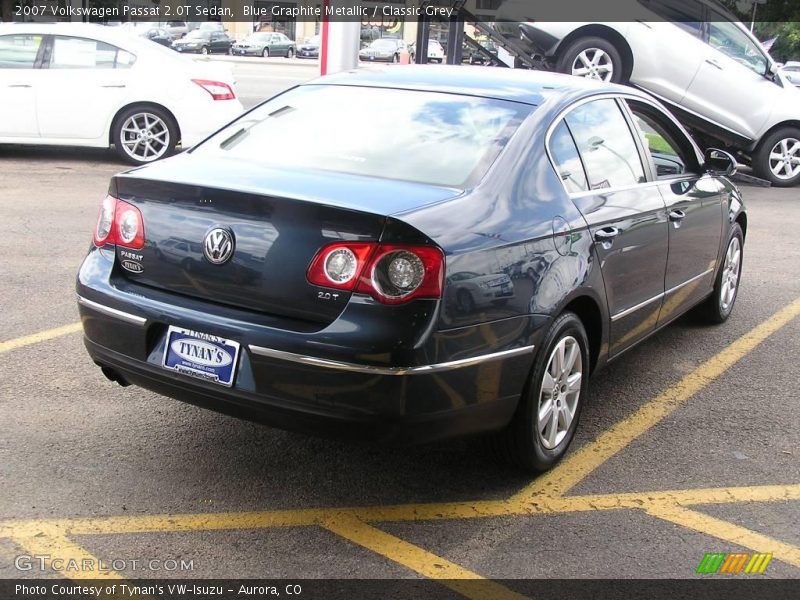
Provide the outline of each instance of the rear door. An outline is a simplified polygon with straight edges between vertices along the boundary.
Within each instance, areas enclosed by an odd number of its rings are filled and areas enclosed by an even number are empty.
[[[656,187],[648,182],[640,151],[618,100],[610,96],[584,103],[571,110],[551,134],[550,150],[566,189],[585,218],[595,242],[595,253],[602,272],[611,320],[609,355],[618,354],[653,331],[656,326],[664,291],[664,279],[668,249],[668,234],[665,204]]]
[[[717,179],[705,173],[693,145],[674,121],[656,107],[646,102],[626,100],[643,143],[648,151],[652,169],[656,176],[659,190],[666,204],[669,222],[669,251],[665,279],[665,295],[658,325],[666,323],[704,298],[712,290],[724,222],[723,188]]]
[[[131,66],[136,59],[132,54],[106,43],[86,38],[62,36],[53,36],[49,62],[43,70],[43,76],[36,102],[40,134],[44,138],[96,139],[105,135],[106,126],[125,96]]]
[[[44,36],[37,34],[15,34],[0,36],[0,137],[35,138],[39,136],[38,122],[35,108],[37,89],[42,73],[38,67],[44,47]]]

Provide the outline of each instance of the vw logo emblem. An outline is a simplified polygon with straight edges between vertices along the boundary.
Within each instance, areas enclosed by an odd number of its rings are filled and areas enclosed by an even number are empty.
[[[234,241],[232,233],[225,229],[219,228],[214,228],[206,234],[203,245],[203,252],[206,259],[213,264],[219,265],[228,261],[233,254],[234,246]]]

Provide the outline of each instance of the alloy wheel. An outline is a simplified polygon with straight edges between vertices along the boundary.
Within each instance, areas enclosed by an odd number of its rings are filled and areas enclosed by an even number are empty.
[[[147,112],[139,112],[128,117],[122,125],[120,139],[124,150],[130,157],[139,162],[149,162],[163,157],[170,147],[170,133],[167,124],[155,114]]]
[[[588,48],[580,52],[573,62],[571,69],[571,75],[611,82],[614,72],[614,67],[613,60],[607,52],[599,48]]]
[[[740,272],[741,250],[740,242],[738,237],[733,237],[728,246],[724,260],[719,300],[722,311],[727,313],[731,308],[735,299],[738,286]]]
[[[551,353],[542,379],[537,410],[536,431],[543,447],[552,451],[565,439],[577,412],[583,377],[583,361],[580,345],[573,336],[565,336],[560,340]]]
[[[791,137],[780,140],[771,150],[769,156],[769,167],[775,177],[781,180],[789,180],[800,175],[800,140]]]

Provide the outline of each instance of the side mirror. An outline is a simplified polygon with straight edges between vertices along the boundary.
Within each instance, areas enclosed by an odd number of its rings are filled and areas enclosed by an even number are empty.
[[[710,148],[705,151],[705,167],[708,172],[714,175],[730,177],[736,173],[737,169],[737,160],[729,153],[720,149]]]

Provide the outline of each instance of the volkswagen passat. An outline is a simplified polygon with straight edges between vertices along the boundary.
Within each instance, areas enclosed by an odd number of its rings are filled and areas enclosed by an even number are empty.
[[[736,300],[747,221],[739,192],[728,179],[736,162],[720,150],[703,156],[681,126],[650,97],[626,88],[543,72],[414,67],[345,73],[304,84],[263,103],[188,152],[114,177],[101,207],[92,246],[78,274],[77,290],[87,349],[107,377],[122,384],[131,383],[193,404],[287,428],[400,441],[422,441],[487,431],[505,456],[528,469],[545,470],[563,455],[573,437],[591,373],[695,306],[715,324],[727,319]],[[464,288],[464,276],[487,284],[498,302],[446,302]],[[511,284],[506,274],[519,265],[536,263],[534,274]],[[670,169],[661,174],[652,153],[671,155]]]

